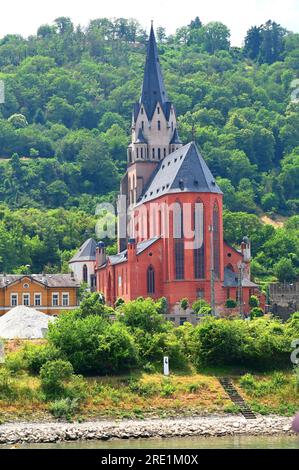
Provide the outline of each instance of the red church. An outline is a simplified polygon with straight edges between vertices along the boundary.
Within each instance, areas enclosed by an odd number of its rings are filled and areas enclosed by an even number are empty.
[[[127,301],[138,297],[167,298],[170,312],[184,298],[189,298],[190,305],[200,297],[211,303],[213,312],[221,314],[227,299],[236,300],[242,312],[247,313],[250,309],[248,302],[251,295],[258,295],[258,286],[250,281],[250,241],[245,237],[238,251],[223,240],[223,228],[222,211],[223,195],[208,167],[194,142],[183,145],[178,134],[175,108],[168,99],[162,75],[154,32],[151,27],[140,101],[134,105],[132,120],[132,141],[128,148],[128,169],[121,183],[119,202],[118,239],[119,253],[107,257],[103,241],[97,244],[95,269],[97,290],[103,292],[108,303],[112,305],[119,297]]]

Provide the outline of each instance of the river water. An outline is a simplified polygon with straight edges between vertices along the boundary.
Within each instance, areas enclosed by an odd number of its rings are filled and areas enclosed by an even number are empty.
[[[299,436],[228,436],[224,437],[198,437],[178,438],[156,439],[113,440],[109,441],[85,441],[39,444],[19,444],[7,446],[0,444],[0,448],[41,449],[134,449],[299,449]]]

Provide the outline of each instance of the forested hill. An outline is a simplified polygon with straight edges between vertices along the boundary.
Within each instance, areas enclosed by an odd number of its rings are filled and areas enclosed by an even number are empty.
[[[39,28],[36,35],[24,38],[16,34],[3,37],[0,41],[0,78],[5,84],[5,103],[0,105],[0,198],[2,205],[0,232],[0,270],[12,270],[27,262],[37,271],[47,264],[53,264],[55,270],[59,265],[62,252],[76,247],[84,238],[84,231],[93,225],[90,220],[77,235],[59,232],[49,243],[48,225],[53,218],[61,219],[61,207],[73,217],[76,228],[80,211],[93,214],[96,201],[115,192],[126,165],[126,148],[129,141],[132,105],[139,97],[144,65],[147,35],[136,20],[96,19],[84,29],[76,26],[66,17]],[[258,215],[262,212],[291,216],[297,213],[299,197],[299,119],[295,83],[299,69],[299,36],[270,21],[261,26],[252,26],[244,40],[244,48],[230,47],[230,31],[221,23],[204,24],[197,18],[171,36],[166,36],[163,26],[156,29],[159,53],[169,97],[176,105],[182,141],[196,141],[225,194],[225,206],[228,211],[241,211]],[[12,254],[16,259],[7,262],[7,232],[11,237]],[[257,250],[272,236],[269,230],[255,246]],[[231,242],[239,243],[239,232],[228,236]],[[47,254],[39,261],[38,249]],[[39,229],[33,225],[33,218],[39,219]],[[34,245],[34,238],[43,245],[38,248]],[[270,271],[275,260],[267,260]],[[255,233],[265,230],[256,224]],[[259,223],[253,214],[247,219]],[[25,208],[36,208],[35,212],[26,212]],[[29,226],[24,226],[24,220],[30,221]]]

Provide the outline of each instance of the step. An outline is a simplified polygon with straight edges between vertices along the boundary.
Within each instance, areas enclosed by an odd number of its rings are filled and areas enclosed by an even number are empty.
[[[245,418],[246,419],[256,419],[255,415],[245,401],[240,395],[229,378],[220,378],[219,381],[225,391],[233,403],[237,405],[239,408],[240,412]]]

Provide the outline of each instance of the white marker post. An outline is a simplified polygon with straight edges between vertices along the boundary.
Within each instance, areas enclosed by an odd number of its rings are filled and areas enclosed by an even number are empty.
[[[163,360],[164,370],[164,374],[165,376],[169,376],[169,358],[166,356],[164,356]]]

